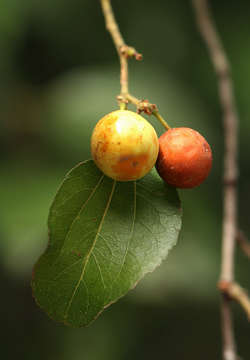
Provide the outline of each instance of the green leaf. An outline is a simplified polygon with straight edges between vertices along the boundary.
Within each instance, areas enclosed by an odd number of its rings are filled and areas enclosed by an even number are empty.
[[[35,267],[32,281],[33,293],[37,302],[53,319],[75,326],[84,326],[91,322],[109,305],[128,292],[145,274],[154,270],[167,255],[169,251],[176,243],[181,224],[181,214],[180,203],[176,190],[168,186],[160,179],[155,170],[137,182],[117,182],[103,175],[91,160],[79,164],[68,173],[57,194],[51,208],[48,221],[50,238],[47,249],[41,257]]]

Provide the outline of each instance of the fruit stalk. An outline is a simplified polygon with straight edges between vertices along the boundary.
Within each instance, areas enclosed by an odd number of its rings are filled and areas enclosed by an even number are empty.
[[[122,102],[126,103],[126,96],[129,92],[128,85],[128,58],[133,56],[138,60],[140,60],[142,56],[134,48],[127,46],[122,36],[114,16],[113,10],[111,5],[110,0],[100,0],[105,20],[107,30],[110,32],[112,38],[118,54],[120,62],[120,81],[121,89],[120,93],[121,101]]]
[[[120,94],[117,98],[120,105],[120,110],[126,110],[128,101],[133,104],[137,107],[138,113],[143,112],[149,115],[154,115],[161,124],[168,130],[170,127],[160,114],[155,104],[153,104],[146,100],[141,100],[137,98],[129,93],[128,70],[128,59],[133,57],[137,60],[142,60],[142,55],[136,51],[136,49],[126,44],[122,36],[115,18],[111,4],[111,0],[100,0],[105,21],[107,29],[110,33],[118,54],[120,62],[120,83],[121,87]]]

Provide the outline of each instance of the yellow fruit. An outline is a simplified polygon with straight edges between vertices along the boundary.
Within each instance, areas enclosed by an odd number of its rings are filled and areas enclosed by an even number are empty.
[[[100,170],[107,176],[119,181],[137,180],[145,175],[151,170],[155,163],[158,155],[159,147],[158,137],[152,125],[141,116],[136,113],[126,110],[117,110],[106,115],[98,122],[94,129],[91,139],[91,151],[93,159]]]

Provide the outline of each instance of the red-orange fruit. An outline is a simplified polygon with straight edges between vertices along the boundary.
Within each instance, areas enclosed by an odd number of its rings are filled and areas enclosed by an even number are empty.
[[[180,127],[182,128],[172,128],[160,136],[159,141],[159,152],[156,164],[156,168],[159,174],[165,182],[175,187],[182,188],[192,188],[199,185],[207,178],[212,166],[212,152],[209,145],[203,136],[196,131],[190,128]]]

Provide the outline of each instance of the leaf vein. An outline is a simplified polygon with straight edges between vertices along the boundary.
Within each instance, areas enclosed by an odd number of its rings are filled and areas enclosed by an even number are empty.
[[[82,259],[78,259],[78,260],[71,264],[65,268],[58,274],[56,276],[53,280],[54,281],[56,280],[64,273],[72,267],[80,262]]]
[[[100,234],[99,233],[99,237],[103,240],[107,247],[110,252],[110,253],[113,258],[113,252],[108,242],[105,237]]]
[[[101,183],[104,177],[104,175],[102,175],[96,185],[93,189],[89,196],[83,204],[72,222],[65,236],[64,244],[65,244],[69,236],[76,221],[78,220],[81,213],[88,203],[97,190]],[[62,252],[64,247],[62,245],[62,247],[59,254],[58,253],[58,258],[59,258]]]
[[[106,287],[102,273],[99,263],[97,260],[96,255],[94,253],[93,251],[91,255],[93,256],[96,266],[97,267],[100,274],[100,276],[104,289],[106,288]]]
[[[77,195],[78,195],[83,192],[88,191],[93,189],[90,188],[82,188],[84,189],[75,192],[71,195],[68,197],[62,202],[58,205],[57,206],[56,210],[54,210],[54,213],[57,214],[59,209],[62,209],[60,208],[66,205],[66,203],[67,203],[74,197]]]
[[[136,189],[136,181],[134,181],[134,205],[133,216],[132,220],[131,231],[127,244],[123,258],[123,259],[120,270],[119,271],[117,275],[113,281],[111,287],[112,290],[113,288],[113,287],[115,283],[119,277],[121,273],[124,266],[129,249],[130,244],[133,237],[134,231],[135,222],[136,214],[136,198],[137,194]]]
[[[90,256],[96,244],[97,239],[101,230],[102,226],[110,205],[114,192],[116,184],[116,181],[114,181],[104,212],[101,220],[95,237],[92,245],[88,253],[84,259],[82,265],[83,263],[83,266],[81,274],[79,279],[73,291],[72,295],[66,308],[65,314],[64,315],[64,319],[67,319],[70,308],[77,291],[83,279],[87,265],[89,261]]]

